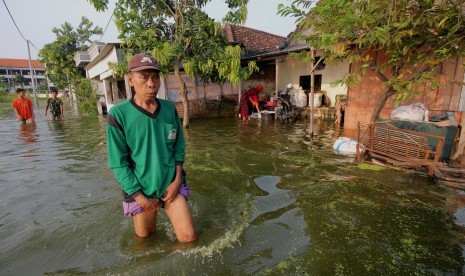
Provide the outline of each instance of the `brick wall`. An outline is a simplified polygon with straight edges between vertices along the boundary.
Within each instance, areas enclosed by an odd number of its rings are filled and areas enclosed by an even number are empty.
[[[274,64],[266,64],[264,65],[260,65],[260,72],[252,74],[248,80],[242,82],[242,87],[245,91],[258,85],[263,85],[264,91],[260,94],[264,97],[268,97],[275,94],[275,78],[276,70]]]
[[[235,116],[236,111],[237,107],[237,95],[228,95],[220,99],[211,99],[189,100],[190,114],[190,119],[197,118],[221,118]],[[177,102],[175,104],[179,115],[182,119],[184,110],[182,102]]]

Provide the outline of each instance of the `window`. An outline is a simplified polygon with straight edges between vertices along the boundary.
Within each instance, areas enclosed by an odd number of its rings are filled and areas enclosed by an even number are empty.
[[[119,80],[121,81],[117,81],[118,94],[118,98],[120,99],[124,99],[127,98],[126,91],[125,81],[123,80]]]
[[[306,93],[309,93],[310,91],[311,81],[310,75],[306,75],[304,76],[300,76],[299,84]],[[315,75],[315,86],[314,84],[315,89],[314,91],[316,92],[321,91],[322,77],[322,75]]]
[[[43,70],[35,70],[35,74],[38,76],[43,76],[45,73],[45,71]]]
[[[323,70],[324,70],[326,65],[323,59],[321,62],[319,62],[320,58],[321,57],[316,57],[315,62],[315,64],[319,63],[318,64],[315,69],[316,71]]]
[[[0,69],[0,75],[7,75],[7,70],[5,69]]]

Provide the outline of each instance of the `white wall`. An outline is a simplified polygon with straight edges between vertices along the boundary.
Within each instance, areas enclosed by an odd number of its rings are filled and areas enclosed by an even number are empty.
[[[278,65],[277,87],[278,91],[285,89],[287,84],[291,83],[298,89],[300,76],[310,75],[310,63],[305,63],[302,61],[288,56],[286,57],[277,59]],[[333,82],[344,77],[345,74],[349,72],[349,64],[346,60],[342,62],[337,62],[326,65],[325,69],[321,70],[315,71],[315,75],[322,75],[322,82],[321,89],[326,91],[327,96],[330,98],[331,107],[335,105],[335,96],[339,94],[347,95],[347,87],[345,86],[330,84]]]
[[[108,71],[111,71],[108,66],[108,62],[118,62],[117,53],[116,49],[114,46],[112,49],[107,56],[106,56],[91,68],[88,70],[89,78],[93,78],[104,73]]]

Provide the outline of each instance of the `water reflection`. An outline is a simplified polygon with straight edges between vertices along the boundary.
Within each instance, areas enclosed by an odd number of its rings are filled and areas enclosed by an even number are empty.
[[[310,243],[310,239],[306,234],[306,223],[301,209],[294,205],[296,200],[294,193],[290,190],[282,189],[278,187],[281,182],[280,176],[264,176],[254,179],[255,189],[253,199],[254,210],[250,218],[250,227],[245,231],[244,236],[245,243],[256,245],[251,249],[246,247],[237,249],[235,262],[240,269],[241,273],[253,274],[277,265],[283,260],[289,257],[299,255],[306,251]]]
[[[19,140],[28,143],[34,143],[38,141],[38,137],[39,137],[38,133],[36,131],[36,124],[23,124],[19,126],[20,129],[18,137]]]

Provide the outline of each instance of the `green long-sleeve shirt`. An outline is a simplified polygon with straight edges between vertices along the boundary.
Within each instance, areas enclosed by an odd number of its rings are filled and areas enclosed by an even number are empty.
[[[107,139],[109,166],[113,171],[117,180],[122,186],[124,192],[131,195],[141,190],[145,196],[160,198],[174,178],[176,171],[176,164],[184,163],[185,153],[185,143],[182,131],[182,126],[174,104],[167,100],[157,99],[158,106],[153,115],[136,104],[131,99],[116,105],[111,108],[107,118]]]

